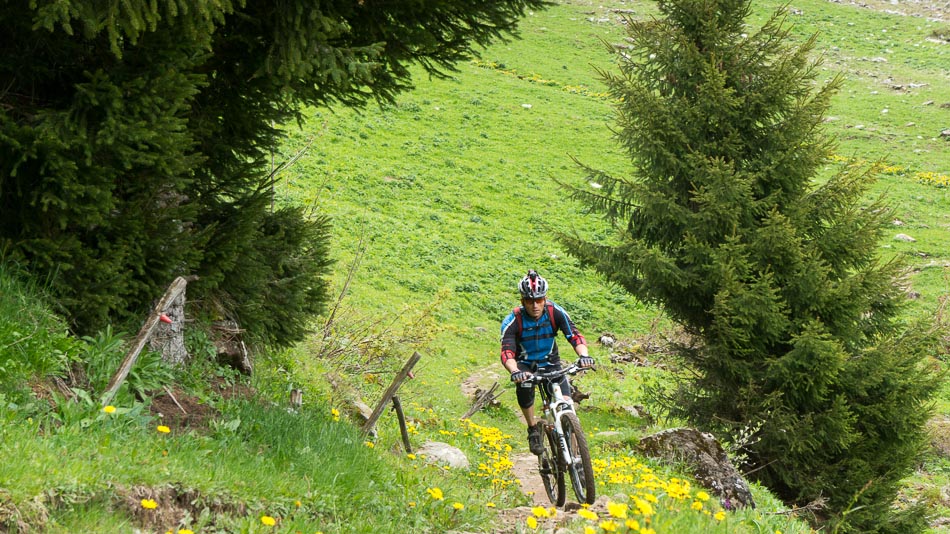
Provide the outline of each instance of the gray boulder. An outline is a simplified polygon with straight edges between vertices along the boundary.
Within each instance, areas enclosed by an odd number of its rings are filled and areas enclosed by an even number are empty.
[[[735,468],[720,443],[710,434],[691,428],[675,428],[662,431],[641,439],[638,446],[647,456],[664,458],[675,461],[682,461],[693,470],[693,475],[701,485],[709,489],[719,497],[724,507],[731,509],[748,506],[754,508],[755,504],[747,482]]]

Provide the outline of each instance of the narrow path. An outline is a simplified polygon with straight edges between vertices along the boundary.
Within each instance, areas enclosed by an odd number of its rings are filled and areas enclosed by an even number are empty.
[[[519,482],[521,491],[530,498],[531,505],[498,510],[500,525],[492,534],[513,534],[524,530],[526,519],[533,514],[532,507],[543,507],[549,511],[553,506],[548,498],[539,474],[537,456],[526,451],[513,453],[508,457],[513,464],[512,473]],[[538,519],[539,527],[537,532],[546,533],[554,533],[564,524],[574,519],[580,506],[572,500],[573,495],[568,481],[568,502],[566,508],[557,509],[555,518]],[[499,380],[499,375],[492,366],[480,370],[463,380],[461,384],[462,394],[471,399],[478,389],[486,390],[490,388],[492,383]],[[527,439],[523,416],[515,405],[513,408],[522,424],[520,432],[512,439],[527,448]],[[599,502],[593,508],[604,508],[603,503]],[[507,401],[514,402],[512,397]]]
[[[538,472],[538,457],[529,452],[513,454],[509,457],[513,464],[512,472],[518,481],[521,487],[521,491],[531,498],[533,506],[543,506],[547,507],[552,506],[547,496],[540,476]]]

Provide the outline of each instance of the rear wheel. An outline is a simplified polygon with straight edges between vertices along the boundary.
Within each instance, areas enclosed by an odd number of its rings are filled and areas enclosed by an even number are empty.
[[[581,428],[579,420],[575,413],[567,412],[561,416],[561,424],[565,439],[570,450],[572,461],[567,467],[575,494],[580,503],[594,504],[596,496],[596,490],[589,450],[586,438]]]
[[[543,425],[544,429],[544,451],[539,457],[539,471],[547,494],[552,504],[556,506],[563,506],[566,501],[566,488],[564,471],[561,467],[559,449],[556,436],[550,427]]]

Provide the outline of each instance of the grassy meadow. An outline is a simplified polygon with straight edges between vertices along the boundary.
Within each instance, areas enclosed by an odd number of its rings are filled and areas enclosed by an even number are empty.
[[[418,347],[425,356],[401,394],[462,413],[468,402],[458,387],[462,378],[482,375],[485,387],[497,378],[498,322],[517,302],[515,284],[528,268],[536,268],[551,282],[551,297],[566,308],[591,341],[606,332],[646,345],[669,328],[660,311],[636,301],[583,267],[555,242],[550,229],[572,228],[591,236],[610,236],[600,221],[586,217],[555,182],[581,183],[582,175],[573,159],[620,175],[627,172],[629,160],[612,138],[613,110],[596,71],[614,69],[607,45],[623,42],[622,13],[644,18],[655,12],[650,2],[564,2],[529,16],[522,25],[522,40],[492,46],[443,80],[418,74],[415,90],[390,104],[363,110],[310,110],[302,128],[287,126],[288,142],[279,162],[305,149],[297,163],[285,172],[277,194],[288,201],[304,202],[334,218],[339,289],[347,279],[345,302],[359,313],[392,318],[393,328],[411,325],[423,313],[435,320]],[[826,128],[840,143],[829,171],[852,160],[881,162],[883,170],[874,194],[886,194],[895,216],[893,236],[905,233],[917,241],[885,239],[880,250],[884,258],[898,256],[911,266],[909,283],[920,298],[908,302],[907,320],[927,320],[939,313],[948,288],[947,268],[950,161],[947,138],[940,135],[950,122],[950,46],[944,37],[950,23],[931,19],[941,12],[896,12],[906,5],[833,3],[816,0],[791,3],[787,20],[794,40],[819,32],[817,51],[824,57],[819,80],[841,75],[846,80],[827,117]],[[627,440],[654,429],[624,418],[623,405],[651,402],[646,390],[663,386],[668,374],[654,369],[608,366],[602,372],[579,379],[580,385],[595,392],[582,414],[590,429],[622,428]],[[939,491],[948,484],[946,457],[930,456],[909,486],[910,498],[929,498],[944,516],[950,503]],[[508,393],[503,410],[474,417],[520,436],[521,431]],[[756,2],[749,26],[755,27],[783,3]],[[292,356],[306,368],[316,349],[303,345]],[[937,402],[940,417],[950,414],[950,389]],[[391,364],[393,372],[411,350],[396,348]],[[610,351],[595,344],[593,354],[602,362],[609,361]]]
[[[630,162],[612,138],[613,110],[596,71],[615,69],[608,45],[623,42],[622,14],[643,18],[656,12],[652,2],[611,0],[592,2],[563,0],[524,19],[519,40],[495,44],[441,79],[416,70],[416,89],[391,103],[361,109],[307,109],[302,124],[285,124],[286,142],[274,165],[299,157],[279,177],[277,203],[299,203],[333,219],[334,288],[339,297],[307,341],[280,353],[257,354],[251,379],[212,366],[207,339],[196,333],[188,339],[198,364],[187,370],[155,370],[135,378],[106,412],[88,391],[67,402],[66,393],[26,380],[36,398],[0,393],[0,532],[242,532],[553,532],[564,512],[530,505],[511,469],[512,456],[528,450],[511,387],[498,361],[498,323],[518,303],[516,282],[533,267],[550,281],[550,298],[565,307],[589,341],[599,369],[575,381],[590,397],[578,409],[592,447],[599,492],[612,502],[565,524],[569,532],[720,533],[812,533],[810,527],[761,487],[753,485],[756,510],[726,511],[679,466],[641,457],[633,449],[640,436],[680,424],[665,417],[655,395],[677,377],[656,349],[672,331],[661,310],[637,301],[578,263],[552,238],[554,228],[608,240],[610,231],[569,199],[556,182],[582,183],[577,160],[622,176]],[[822,78],[846,77],[825,124],[841,145],[828,171],[853,159],[883,162],[877,194],[886,194],[895,211],[894,230],[916,241],[883,240],[882,257],[900,256],[912,268],[907,281],[919,297],[908,301],[907,320],[942,318],[942,299],[948,292],[950,140],[940,135],[950,124],[950,17],[918,4],[857,4],[804,0],[788,5],[795,40],[819,31]],[[114,334],[81,340],[68,336],[38,288],[3,267],[0,271],[0,340],[0,362],[22,359],[43,375],[84,358],[114,370],[124,353]],[[921,462],[895,506],[923,501],[934,509],[932,532],[950,532],[950,386],[935,404],[934,448]],[[468,470],[435,466],[404,450],[394,413],[384,410],[375,435],[361,434],[354,400],[372,406],[414,350],[423,356],[399,392],[414,451],[427,441],[445,441],[465,451],[472,465]],[[133,385],[160,392],[166,385],[208,411],[208,419],[175,426],[135,396]],[[460,421],[471,402],[462,387],[489,387],[496,380],[502,385],[501,403]],[[623,353],[658,365],[611,362],[621,351],[595,342],[605,332],[619,339]],[[754,3],[752,29],[783,3],[770,0]],[[288,412],[286,397],[293,387],[305,392],[302,409]],[[658,418],[631,416],[632,405],[643,405]],[[23,377],[24,370],[0,366],[0,377]],[[741,447],[741,437],[717,436],[732,447]]]

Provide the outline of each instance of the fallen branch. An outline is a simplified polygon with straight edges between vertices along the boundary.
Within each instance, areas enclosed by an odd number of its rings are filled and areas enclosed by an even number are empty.
[[[493,404],[504,392],[504,389],[496,395],[494,392],[499,386],[498,382],[494,382],[490,389],[478,395],[469,409],[461,418],[463,420],[468,418],[487,405]]]
[[[162,387],[166,393],[172,400],[176,405],[182,412],[183,414],[187,415],[187,411],[184,409],[170,389],[167,385]]]

